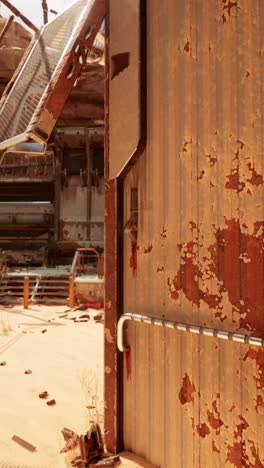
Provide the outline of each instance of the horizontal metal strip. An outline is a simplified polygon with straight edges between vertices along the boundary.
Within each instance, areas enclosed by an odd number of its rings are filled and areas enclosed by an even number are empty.
[[[126,321],[134,321],[144,323],[150,325],[154,325],[167,328],[173,329],[184,332],[188,332],[196,334],[203,335],[209,337],[213,337],[226,340],[262,347],[264,346],[264,338],[254,337],[242,334],[200,326],[193,325],[174,321],[140,315],[139,314],[125,313],[120,318],[118,322],[117,329],[117,344],[119,351],[123,352],[129,347],[124,345],[123,328]]]

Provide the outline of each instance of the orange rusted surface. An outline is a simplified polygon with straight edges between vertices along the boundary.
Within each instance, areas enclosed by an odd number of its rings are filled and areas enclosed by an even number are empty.
[[[147,120],[148,125],[146,150],[124,179],[124,226],[131,217],[131,190],[138,189],[138,220],[137,243],[131,252],[131,238],[124,231],[123,268],[123,312],[136,313],[260,337],[264,337],[263,315],[264,295],[263,173],[264,124],[263,113],[263,28],[264,6],[262,1],[192,0],[149,0],[147,4],[148,46]],[[125,341],[131,348],[130,378],[123,376],[124,447],[163,467],[213,467],[260,468],[264,466],[264,351],[252,346],[205,337],[129,322],[125,329]],[[125,355],[122,363],[126,370]],[[111,146],[111,127],[109,137]]]

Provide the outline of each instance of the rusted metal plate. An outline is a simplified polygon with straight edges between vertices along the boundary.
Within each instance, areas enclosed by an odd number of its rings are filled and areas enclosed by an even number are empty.
[[[138,231],[137,246],[133,246],[128,235],[124,233],[124,312],[138,313],[256,336],[264,337],[263,306],[264,300],[263,269],[263,149],[264,141],[262,68],[264,4],[259,1],[164,0],[148,0],[148,108],[148,137],[146,150],[124,181],[124,223],[131,217],[131,190],[138,188]],[[131,347],[130,361],[124,356],[124,447],[163,467],[264,467],[263,350],[251,346],[156,328],[153,332],[143,324],[128,323],[126,330],[126,341]]]
[[[109,177],[112,178],[118,176],[133,155],[139,144],[141,136],[141,85],[140,62],[141,58],[140,47],[140,36],[141,32],[140,21],[140,0],[136,0],[132,2],[129,0],[111,0],[109,12],[109,86],[109,132],[110,136],[109,147]]]
[[[120,423],[118,408],[118,388],[117,384],[118,376],[118,357],[116,351],[116,325],[118,318],[118,284],[117,280],[118,276],[118,244],[117,225],[118,195],[117,180],[112,180],[109,185],[105,195],[105,250],[107,253],[105,257],[105,311],[105,339],[104,343],[105,355],[105,377],[105,413],[104,417],[105,441],[107,450],[113,453],[117,453],[119,446],[119,437],[118,430]]]
[[[105,15],[105,0],[78,0],[43,28],[32,45],[23,66],[15,80],[4,95],[1,101],[0,116],[1,120],[0,129],[0,150],[19,142],[31,139],[38,142],[46,142],[61,112],[67,98],[86,59],[86,53],[91,47]]]

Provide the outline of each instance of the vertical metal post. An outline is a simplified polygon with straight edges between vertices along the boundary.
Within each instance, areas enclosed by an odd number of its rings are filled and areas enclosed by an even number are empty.
[[[42,0],[43,17],[44,24],[48,23],[48,6],[46,0]]]
[[[91,178],[91,173],[92,169],[91,162],[90,141],[89,136],[89,130],[87,127],[85,130],[85,136],[86,158],[86,166],[87,196],[87,240],[90,240],[91,236],[91,219],[92,203],[92,199]]]
[[[104,254],[100,254],[98,258],[97,265],[97,270],[98,278],[100,278],[100,279],[104,277]]]
[[[2,42],[6,35],[6,34],[14,19],[14,16],[13,15],[11,16],[7,20],[3,29],[0,35],[0,46]]]
[[[69,307],[72,308],[73,308],[75,304],[74,283],[74,277],[72,274],[69,278]]]
[[[55,241],[63,240],[60,236],[59,221],[60,223],[60,212],[61,190],[61,170],[62,170],[61,166],[60,159],[62,160],[62,154],[60,154],[61,150],[61,149],[56,146],[53,149],[53,173],[55,190],[54,191],[54,211],[55,209],[54,218],[54,237]]]
[[[24,309],[28,309],[29,301],[29,277],[24,277],[24,282],[23,295]]]

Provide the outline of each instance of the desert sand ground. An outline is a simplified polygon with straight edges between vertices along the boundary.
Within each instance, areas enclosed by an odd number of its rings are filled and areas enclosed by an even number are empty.
[[[92,421],[99,422],[103,429],[103,322],[93,318],[104,312],[90,309],[83,311],[71,311],[65,306],[49,306],[31,305],[27,311],[18,305],[8,308],[0,306],[0,363],[5,364],[0,366],[0,465],[8,461],[18,467],[23,464],[35,466],[55,468],[69,466],[73,453],[59,454],[65,443],[61,431],[65,426],[80,434],[84,434],[89,428]],[[11,439],[15,434],[36,447],[36,452],[30,452]],[[90,319],[81,323],[70,319],[89,314]],[[45,391],[49,393],[47,399],[40,399],[39,394]],[[56,405],[50,406],[46,403],[54,398]],[[31,370],[32,373],[25,374],[25,370]]]

